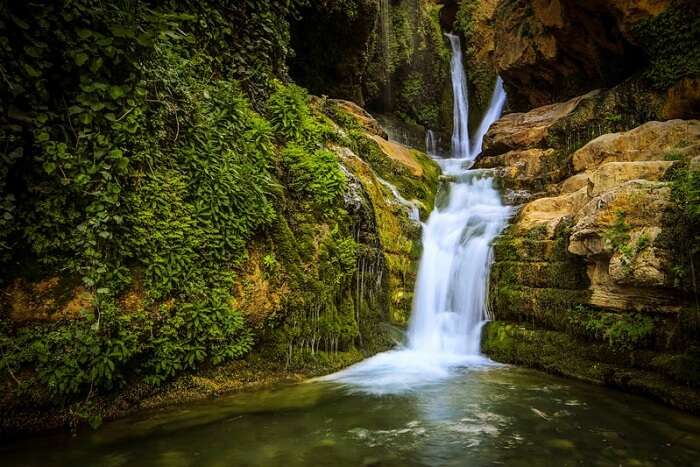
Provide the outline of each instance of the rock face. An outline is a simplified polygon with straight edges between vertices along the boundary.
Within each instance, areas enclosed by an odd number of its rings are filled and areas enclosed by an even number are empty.
[[[633,4],[643,2],[626,2],[628,7],[621,12],[604,2],[579,2],[571,0],[507,0],[499,4],[495,27],[496,32],[494,57],[497,70],[507,84],[512,105],[516,108],[529,108],[566,99],[592,88],[617,84],[639,64],[639,55],[622,32],[616,17],[617,13],[627,29],[633,15],[625,14],[632,8],[638,13],[634,18],[639,19],[659,10],[646,11],[635,9]]]
[[[582,101],[589,101],[601,92],[597,90],[582,96],[576,97],[563,103],[558,103],[540,107],[526,113],[509,113],[494,123],[485,137],[483,154],[486,156],[501,153],[507,150],[530,148],[537,148],[547,144],[546,140],[551,127],[563,121],[563,119],[574,112]]]
[[[494,61],[495,37],[494,18],[498,4],[498,0],[477,0],[475,1],[460,1],[458,8],[450,9],[450,1],[443,7],[445,23],[444,28],[455,32],[461,35],[463,39],[463,49],[470,96],[470,121],[478,122],[487,108],[493,90],[497,75]],[[452,15],[447,14],[453,11]]]
[[[689,87],[700,71],[698,67],[700,27],[686,18],[696,17],[700,11],[700,4],[692,0],[595,0],[583,2],[574,0],[505,0],[499,3],[494,15],[494,46],[492,58],[496,71],[504,80],[509,96],[509,104],[513,109],[525,110],[555,102],[560,102],[596,87],[607,87],[615,85],[635,74],[641,74],[657,89]],[[675,116],[686,118],[690,116],[686,113]],[[683,106],[681,99],[676,101],[679,106]]]
[[[676,284],[677,244],[673,235],[678,208],[670,179],[677,170],[690,165],[700,154],[700,120],[648,121],[629,130],[595,136],[598,130],[591,131],[592,140],[578,149],[562,137],[567,128],[576,132],[597,122],[595,109],[612,100],[615,91],[600,91],[524,113],[509,114],[493,125],[486,138],[485,153],[477,162],[478,167],[494,169],[502,186],[525,201],[510,227],[495,242],[489,301],[496,323],[485,333],[484,350],[495,358],[527,364],[578,377],[645,392],[679,406],[700,411],[700,404],[686,405],[686,388],[672,396],[644,377],[663,378],[668,389],[688,384],[687,374],[658,364],[660,357],[684,360],[696,340],[692,331],[673,326],[687,315],[691,298]],[[570,361],[581,356],[566,353],[590,347],[592,340],[597,351],[585,352],[585,361],[572,368]],[[606,374],[592,374],[584,367],[600,363],[606,365]],[[649,350],[649,359],[635,359],[631,352],[642,347]],[[633,385],[626,384],[623,373],[641,379]],[[538,339],[549,341],[545,349],[535,350]],[[691,384],[700,386],[697,377]]]
[[[422,217],[426,217],[433,205],[439,171],[437,165],[423,153],[388,139],[374,130],[380,128],[376,120],[341,102],[342,111],[349,115],[354,115],[362,125],[363,130],[351,136],[356,141],[352,148],[338,148],[338,152],[345,166],[357,179],[369,199],[374,215],[380,248],[386,266],[389,316],[393,324],[406,325],[410,316],[418,263],[420,256],[420,225],[417,221],[410,219],[405,200],[420,208]],[[392,185],[395,190],[405,199],[398,199],[392,189]]]
[[[450,55],[438,16],[441,7],[433,1],[402,0],[386,2],[389,11],[385,13],[377,0],[328,0],[321,2],[310,2],[300,11],[300,18],[293,26],[291,33],[295,56],[291,61],[290,72],[294,80],[316,94],[352,101],[375,112],[394,112],[404,119],[449,134],[451,130],[452,104],[450,90],[449,63]]]
[[[656,241],[662,231],[669,228],[670,213],[674,207],[670,188],[664,177],[674,164],[668,156],[688,161],[700,153],[700,121],[673,120],[665,122],[649,122],[627,132],[603,135],[590,142],[571,156],[573,174],[555,185],[562,172],[551,172],[542,161],[553,149],[522,149],[510,151],[500,156],[483,158],[503,164],[498,173],[508,187],[516,184],[525,189],[543,185],[542,179],[549,182],[546,186],[548,193],[539,192],[540,197],[524,205],[509,232],[519,235],[535,235],[546,240],[554,240],[561,234],[561,226],[567,224],[565,239],[568,253],[584,258],[587,263],[592,305],[622,310],[680,306],[683,302],[666,288],[673,286],[670,276],[672,254],[668,247]],[[653,288],[644,293],[642,298],[626,299],[630,286],[638,289]],[[539,137],[527,140],[536,144],[540,141]],[[535,111],[535,117],[542,111]]]
[[[578,172],[598,167],[606,162],[619,162],[658,161],[660,156],[668,151],[675,150],[687,157],[700,151],[700,129],[696,121],[673,120],[664,122],[649,122],[628,132],[603,135],[595,139],[574,154],[572,159],[574,172]]]

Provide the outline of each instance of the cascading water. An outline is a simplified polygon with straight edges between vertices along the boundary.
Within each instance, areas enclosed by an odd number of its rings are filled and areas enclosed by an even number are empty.
[[[378,177],[377,180],[383,185],[391,192],[398,203],[408,209],[408,213],[409,219],[415,222],[420,222],[420,206],[418,202],[414,200],[408,200],[401,195],[396,186],[387,181],[383,179]]]
[[[438,157],[437,140],[435,133],[432,130],[428,129],[426,132],[425,144],[426,154],[431,157]]]
[[[454,97],[454,127],[452,141],[452,158],[436,160],[451,180],[440,188],[448,192],[442,204],[436,206],[423,227],[423,251],[416,284],[412,315],[405,347],[378,355],[323,379],[347,383],[364,391],[375,393],[399,392],[449,376],[455,367],[490,364],[494,363],[480,355],[480,332],[486,317],[486,298],[492,241],[504,227],[511,212],[509,206],[504,206],[488,172],[483,170],[469,170],[467,166],[479,153],[469,151],[468,110],[465,73],[462,69],[459,37],[448,35],[452,48],[452,74]],[[487,128],[500,116],[505,95],[499,79],[488,111],[479,128]],[[474,147],[480,151],[481,141]],[[476,138],[484,138],[480,132]]]
[[[416,286],[413,313],[408,336],[408,347],[421,352],[457,355],[479,355],[480,328],[486,317],[486,296],[490,249],[491,242],[504,226],[510,211],[508,207],[502,205],[499,193],[492,187],[492,179],[480,171],[466,171],[458,176],[457,181],[449,183],[447,204],[434,210],[424,226],[423,239],[423,252]]]
[[[392,92],[391,87],[391,59],[390,36],[390,9],[389,0],[380,0],[380,12],[381,40],[385,77],[384,100],[385,110],[389,109],[391,105]]]
[[[468,105],[468,96],[466,76],[462,62],[462,58],[461,45],[459,36],[451,34],[446,34],[450,42],[452,51],[451,66],[451,77],[453,93],[453,124],[452,147],[452,158],[464,159],[469,157],[469,153],[470,147],[469,142],[468,119],[469,110]]]
[[[471,154],[473,159],[482,152],[483,139],[489,128],[501,115],[506,99],[506,95],[502,79],[498,75],[486,114],[483,117],[475,136],[472,141]]]

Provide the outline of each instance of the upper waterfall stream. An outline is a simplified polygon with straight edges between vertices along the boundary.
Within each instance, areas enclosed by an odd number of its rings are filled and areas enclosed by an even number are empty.
[[[498,78],[490,106],[478,128],[475,150],[471,150],[468,129],[468,98],[466,77],[462,64],[460,40],[456,35],[447,34],[452,47],[452,78],[454,97],[454,122],[451,157],[444,159],[436,157],[435,137],[431,132],[426,135],[426,150],[438,162],[448,179],[440,188],[446,192],[442,202],[436,205],[423,227],[422,245],[423,249],[415,290],[412,314],[405,347],[380,354],[342,371],[324,378],[349,384],[372,393],[390,393],[399,392],[449,376],[454,368],[466,365],[487,365],[493,363],[480,355],[480,332],[486,317],[486,300],[491,243],[504,227],[511,211],[509,207],[503,205],[490,176],[482,170],[469,170],[469,166],[481,149],[481,140],[489,126],[500,116],[505,100],[502,82]]]

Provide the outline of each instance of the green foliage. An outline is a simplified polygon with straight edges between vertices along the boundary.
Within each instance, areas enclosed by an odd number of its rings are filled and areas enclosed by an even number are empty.
[[[635,242],[630,242],[631,238],[629,232],[631,227],[626,222],[624,211],[615,211],[615,222],[604,232],[604,239],[608,242],[615,253],[620,253],[623,267],[628,271],[631,266],[631,264],[637,254],[651,245],[651,240],[649,236],[646,232],[641,233],[637,238]]]
[[[639,313],[625,313],[621,314],[592,310],[582,306],[578,307],[570,312],[568,317],[570,330],[575,334],[589,338],[607,341],[611,348],[616,351],[631,351],[649,345],[654,334],[655,324],[654,318],[648,315]]]
[[[282,152],[282,163],[285,168],[285,182],[292,192],[302,197],[306,197],[319,206],[328,206],[333,204],[339,197],[345,189],[346,179],[334,154],[326,149],[319,149],[311,152],[296,144],[290,143]]]
[[[158,384],[182,370],[195,368],[203,362],[208,361],[214,364],[240,357],[251,349],[253,340],[240,313],[231,306],[229,293],[225,290],[212,290],[209,297],[194,302],[177,305],[173,311],[161,305],[161,314],[165,315],[165,324],[160,327],[157,333],[149,344],[151,352],[144,365],[147,372],[146,381],[154,384]]]
[[[624,211],[619,210],[615,212],[615,221],[604,233],[604,238],[611,246],[613,250],[618,251],[622,250],[626,246],[630,239],[629,233],[630,227],[626,221]]]
[[[68,323],[57,323],[52,325],[20,328],[14,336],[6,329],[0,329],[0,350],[5,368],[15,372],[26,366],[35,369],[34,381],[24,382],[22,388],[27,388],[37,383],[44,387],[54,396],[68,396],[87,390],[112,389],[124,382],[124,372],[134,357],[142,351],[150,326],[144,315],[121,315],[113,304],[102,302],[97,305],[95,313],[85,313],[82,318]]]
[[[463,53],[466,60],[465,68],[473,97],[478,108],[485,112],[497,76],[495,69],[482,59],[477,59],[476,53],[484,40],[478,33],[475,17],[478,12],[479,2],[471,1],[461,1],[455,19],[454,28],[455,32],[459,33],[463,39]],[[525,23],[522,27],[528,27]]]
[[[663,88],[671,86],[678,80],[687,76],[696,76],[700,71],[700,7],[695,0],[675,0],[667,9],[657,16],[640,22],[632,27],[632,34],[645,51],[650,62],[648,69],[644,72],[644,76],[656,87]]]
[[[466,55],[471,55],[474,51],[474,46],[473,42],[475,38],[476,28],[474,20],[474,15],[478,7],[478,2],[469,1],[461,2],[455,18],[454,29],[462,34],[465,40],[464,48],[463,50]]]
[[[277,134],[287,141],[294,141],[306,147],[318,147],[318,143],[331,136],[332,130],[328,126],[321,123],[313,117],[308,104],[309,97],[305,90],[294,85],[278,86],[276,92],[272,94],[267,103],[267,112],[270,123]]]
[[[264,272],[267,278],[272,278],[281,271],[281,265],[276,258],[274,254],[268,254],[263,257],[262,263],[264,270]]]
[[[622,115],[618,113],[609,113],[605,115],[605,119],[608,123],[612,125],[620,123],[623,119]]]
[[[336,157],[322,146],[334,133],[325,120],[310,109],[308,96],[301,88],[279,84],[288,50],[287,18],[301,2],[168,2],[148,9],[143,2],[102,3],[95,0],[82,0],[65,5],[3,4],[0,26],[0,73],[7,81],[0,94],[0,261],[3,279],[18,275],[11,264],[36,261],[50,273],[79,276],[84,287],[97,297],[96,305],[75,320],[26,326],[10,325],[2,315],[0,334],[3,373],[33,375],[21,378],[19,389],[46,389],[54,399],[118,388],[132,373],[156,385],[180,372],[241,357],[251,349],[254,338],[232,298],[235,268],[247,257],[247,244],[255,235],[263,235],[287,214],[284,199],[287,190],[293,202],[322,209],[329,217],[343,219],[342,196],[347,181]],[[322,244],[320,268],[332,281],[315,300],[336,301],[339,287],[349,288],[355,265],[354,241],[345,229]],[[342,308],[350,343],[357,333],[352,304],[343,303]],[[287,272],[273,254],[265,256],[264,268],[269,278]],[[137,309],[119,309],[125,293],[139,295]],[[276,143],[287,145],[278,159]]]
[[[421,74],[417,72],[412,72],[404,81],[400,90],[400,96],[402,111],[408,114],[403,119],[410,122],[413,119],[422,123],[431,123],[434,128],[439,120],[439,112],[438,103],[433,101],[423,102],[422,98],[425,92],[426,87]]]
[[[668,223],[671,227],[668,233],[675,263],[673,269],[675,286],[685,291],[693,293],[697,299],[698,294],[696,265],[700,263],[700,170],[690,170],[687,162],[678,162],[670,169],[668,176],[671,182],[673,200],[675,205]],[[675,157],[672,153],[669,157]]]

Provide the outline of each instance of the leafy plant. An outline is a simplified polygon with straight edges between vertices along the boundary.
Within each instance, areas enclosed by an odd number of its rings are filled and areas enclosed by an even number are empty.
[[[639,313],[627,313],[619,314],[589,309],[583,306],[579,306],[569,313],[569,327],[574,333],[585,337],[607,341],[611,348],[617,351],[631,351],[649,344],[653,337],[655,326],[654,318],[648,315]]]
[[[345,189],[346,179],[334,154],[326,149],[319,149],[311,152],[293,142],[282,151],[282,162],[285,169],[285,180],[290,189],[296,194],[309,197],[312,201],[320,206],[327,206],[333,203]]]
[[[308,107],[308,97],[301,88],[284,86],[275,80],[285,75],[285,57],[289,52],[288,19],[302,2],[168,2],[156,5],[130,1],[113,3],[81,0],[65,4],[10,3],[0,6],[0,73],[7,83],[0,92],[0,261],[4,278],[19,275],[13,264],[38,263],[49,272],[80,277],[85,288],[99,299],[79,320],[18,326],[1,319],[0,346],[7,375],[33,369],[30,381],[23,377],[18,387],[46,387],[55,398],[117,388],[134,371],[155,385],[183,370],[242,357],[254,342],[242,315],[232,304],[233,268],[246,257],[248,240],[270,227],[278,217],[277,197],[285,191],[276,179],[276,141],[294,140],[313,150],[289,169],[309,183],[294,185],[294,192],[329,206],[345,185],[336,157],[320,148],[329,129]],[[136,307],[127,311],[120,306],[125,293],[139,296]],[[265,107],[272,91],[270,120],[253,109]]]

